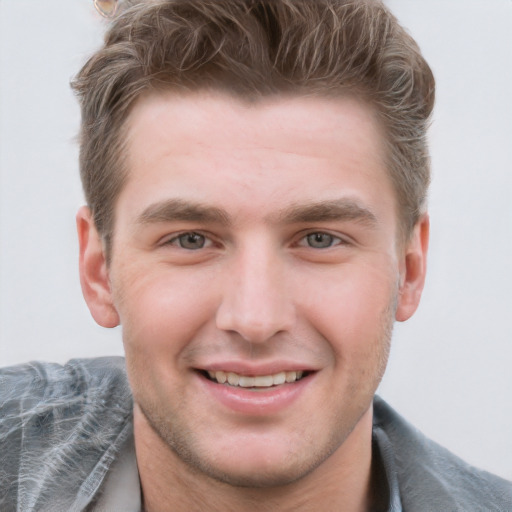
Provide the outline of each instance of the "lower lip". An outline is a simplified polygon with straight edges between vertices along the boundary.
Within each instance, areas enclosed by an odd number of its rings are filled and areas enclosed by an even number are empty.
[[[306,389],[313,379],[314,374],[309,374],[298,381],[276,386],[263,390],[261,388],[253,391],[246,388],[232,386],[225,384],[220,384],[210,380],[202,375],[199,375],[202,384],[213,397],[224,406],[234,412],[247,415],[260,416],[277,413],[285,409],[294,403]]]

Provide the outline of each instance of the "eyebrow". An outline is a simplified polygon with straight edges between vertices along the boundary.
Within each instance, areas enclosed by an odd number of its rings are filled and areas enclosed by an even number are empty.
[[[274,222],[287,224],[308,223],[331,221],[354,221],[374,229],[378,224],[377,218],[373,212],[352,199],[342,198],[343,199],[330,200],[300,204],[294,204],[282,210],[276,215],[272,215],[267,219]],[[167,199],[167,200],[150,205],[137,218],[137,224],[147,224],[178,221],[220,224],[226,226],[232,224],[229,215],[222,209],[212,206],[181,199]]]
[[[379,224],[376,215],[369,209],[361,205],[355,200],[348,198],[329,200],[304,204],[292,205],[286,208],[279,213],[277,219],[280,222],[291,224],[298,223],[305,223],[331,221],[354,221],[370,228],[374,228]]]
[[[225,225],[229,225],[230,221],[228,215],[222,209],[211,206],[198,203],[193,203],[180,199],[170,199],[153,204],[149,206],[137,217],[137,224],[149,224],[162,222],[183,221],[187,222],[214,223]]]

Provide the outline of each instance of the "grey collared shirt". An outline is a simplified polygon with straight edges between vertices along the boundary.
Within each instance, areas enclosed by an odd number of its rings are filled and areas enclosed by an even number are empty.
[[[64,366],[48,363],[30,363],[0,370],[0,511],[5,512],[17,511],[22,512],[137,511],[141,508],[140,487],[133,444],[132,397],[126,376],[123,357],[72,360]],[[375,460],[379,460],[390,511],[425,512],[512,512],[512,483],[470,466],[417,431],[381,399],[375,396],[373,434]]]
[[[133,439],[129,438],[120,451],[119,457],[115,460],[105,479],[99,496],[92,507],[95,512],[111,512],[115,511],[132,512],[138,512],[142,511],[140,485]],[[382,512],[398,512],[402,511],[397,477],[392,448],[386,435],[381,428],[375,427],[373,433],[373,442],[374,462],[379,465],[379,469],[382,473],[381,477],[384,481],[386,505]]]

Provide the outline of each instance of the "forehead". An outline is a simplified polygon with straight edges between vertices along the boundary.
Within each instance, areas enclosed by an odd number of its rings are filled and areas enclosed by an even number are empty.
[[[376,158],[382,154],[380,125],[372,107],[364,101],[353,96],[338,97],[278,95],[248,100],[217,91],[200,91],[188,93],[163,92],[144,95],[136,103],[127,121],[128,132],[132,137],[154,127],[154,123],[161,121],[168,134],[171,130],[178,148],[181,142],[201,142],[201,146],[230,144],[234,142],[262,148],[271,148],[277,143],[289,146],[295,150],[306,139],[316,138],[315,144],[321,144],[323,150],[330,154],[337,151],[341,140],[350,138],[359,143],[363,137],[372,145],[372,153]],[[167,123],[171,116],[176,120],[172,125]]]
[[[384,163],[384,146],[379,124],[373,111],[367,104],[350,97],[341,98],[278,96],[249,103],[220,93],[201,92],[190,94],[151,94],[140,99],[128,118],[128,179],[120,199],[125,203],[139,203],[165,200],[170,196],[204,202],[228,202],[239,208],[249,199],[263,208],[281,208],[304,201],[338,199],[339,195],[360,194],[362,200],[375,200],[378,186],[384,202],[395,203]],[[233,193],[241,201],[237,206]]]

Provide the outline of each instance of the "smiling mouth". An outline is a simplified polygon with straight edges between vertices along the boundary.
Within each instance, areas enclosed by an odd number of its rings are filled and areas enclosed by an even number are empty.
[[[269,388],[285,384],[290,384],[298,381],[307,376],[310,372],[300,371],[285,371],[270,375],[254,376],[241,375],[233,372],[217,371],[206,371],[202,373],[210,380],[217,383],[234,387],[251,388]]]

